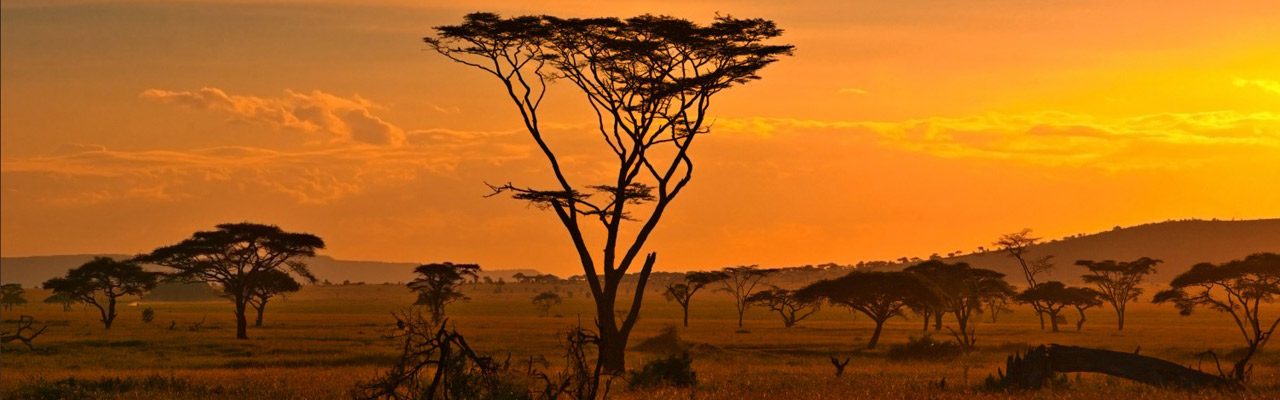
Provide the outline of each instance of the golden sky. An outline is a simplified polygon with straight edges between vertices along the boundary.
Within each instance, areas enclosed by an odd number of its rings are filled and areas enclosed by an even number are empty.
[[[658,2],[518,1],[185,2],[3,2],[0,68],[0,252],[5,256],[150,250],[221,222],[252,220],[317,234],[329,243],[328,255],[345,259],[476,262],[488,269],[531,267],[564,275],[576,271],[574,252],[554,216],[509,199],[489,198],[483,182],[547,183],[551,178],[498,84],[480,72],[446,61],[420,43],[432,26],[455,23],[472,11],[588,17],[666,14],[707,22],[717,13],[773,19],[786,31],[781,40],[798,46],[795,55],[763,70],[763,79],[721,94],[712,110],[717,123],[693,150],[698,173],[675,202],[648,247],[660,253],[660,270],[706,269],[738,264],[775,266],[924,256],[988,245],[997,235],[1029,227],[1050,238],[1177,218],[1256,218],[1280,216],[1280,16],[1280,2],[1272,1],[818,1],[681,1]],[[554,84],[545,117],[552,142],[580,182],[601,174],[594,157],[608,149],[594,137],[590,110],[572,87]]]

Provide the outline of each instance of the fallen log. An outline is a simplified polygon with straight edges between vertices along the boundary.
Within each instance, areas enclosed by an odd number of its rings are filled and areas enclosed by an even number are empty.
[[[1057,373],[1085,372],[1100,373],[1156,386],[1172,386],[1186,388],[1221,388],[1237,386],[1236,382],[1221,376],[1205,373],[1164,360],[1132,353],[1053,344],[1030,349],[1023,355],[1015,354],[1008,357],[1002,381],[1006,387],[1039,389]]]

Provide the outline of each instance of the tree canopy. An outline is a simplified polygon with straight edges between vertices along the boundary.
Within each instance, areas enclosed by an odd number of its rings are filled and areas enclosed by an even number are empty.
[[[438,322],[443,318],[446,306],[451,303],[469,299],[458,289],[466,282],[478,277],[482,267],[476,264],[455,264],[451,262],[444,262],[420,265],[413,270],[419,276],[407,284],[410,289],[418,293],[418,297],[414,304],[427,306],[432,316],[432,320]]]
[[[943,301],[942,295],[936,286],[916,275],[908,272],[871,272],[855,271],[843,277],[818,281],[798,290],[796,294],[799,298],[806,299],[822,298],[833,304],[850,308],[867,316],[877,324],[867,347],[874,348],[878,342],[884,322],[893,317],[902,316],[905,308],[911,303],[939,303]]]
[[[1135,301],[1144,290],[1139,286],[1144,276],[1155,272],[1155,266],[1163,261],[1144,257],[1132,261],[1122,262],[1110,260],[1096,262],[1091,260],[1078,260],[1075,265],[1085,267],[1090,273],[1081,276],[1084,282],[1095,285],[1100,298],[1110,303],[1117,314],[1118,330],[1124,330],[1125,312],[1129,301]]]
[[[43,288],[52,290],[56,294],[63,294],[93,306],[100,311],[101,319],[106,329],[110,329],[117,315],[116,310],[117,298],[127,295],[141,295],[155,287],[161,274],[144,270],[139,264],[131,260],[117,260],[107,257],[96,257],[79,267],[69,270],[64,277],[50,279],[42,284]]]

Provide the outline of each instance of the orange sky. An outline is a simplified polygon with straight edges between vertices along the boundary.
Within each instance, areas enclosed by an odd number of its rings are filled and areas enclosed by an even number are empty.
[[[987,245],[998,235],[1030,226],[1050,238],[1172,218],[1260,218],[1280,215],[1280,4],[1274,1],[1063,2],[914,0],[910,1],[780,3],[775,1],[555,2],[254,2],[3,2],[0,64],[0,252],[5,256],[72,253],[146,251],[222,222],[250,220],[318,234],[329,243],[328,255],[348,259],[477,262],[487,268],[531,267],[564,275],[575,272],[574,253],[554,216],[509,199],[487,198],[484,182],[547,183],[550,177],[496,81],[426,50],[420,39],[435,25],[456,23],[469,11],[574,16],[676,15],[706,22],[717,12],[776,20],[797,53],[764,70],[764,79],[726,92],[717,99],[715,129],[694,146],[697,175],[668,213],[648,248],[660,252],[660,270],[700,269],[747,263],[772,266],[924,256]],[[552,141],[581,182],[600,173],[591,158],[606,150],[590,131],[591,115],[580,95],[564,84],[554,85],[546,115]]]

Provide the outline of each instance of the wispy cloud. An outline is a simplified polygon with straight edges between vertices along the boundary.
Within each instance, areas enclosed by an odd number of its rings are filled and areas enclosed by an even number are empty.
[[[837,90],[837,93],[841,94],[864,95],[870,94],[868,91],[860,88],[852,87],[842,88]]]
[[[1261,79],[1252,79],[1236,78],[1233,82],[1234,86],[1239,87],[1251,87],[1260,89],[1271,93],[1280,94],[1280,81]]]
[[[343,97],[316,90],[309,93],[302,93],[286,90],[282,97],[264,97],[229,94],[220,89],[207,87],[196,91],[171,91],[151,88],[139,94],[143,98],[203,110],[215,111],[227,114],[234,120],[253,124],[317,134],[330,142],[350,141],[379,145],[398,146],[405,142],[405,130],[388,122],[373,114],[376,105],[361,96]]]

